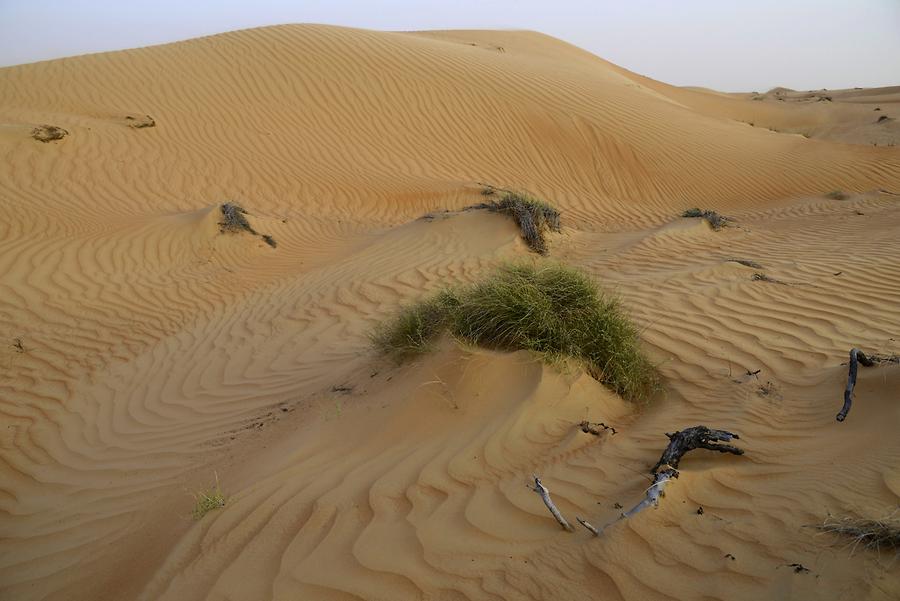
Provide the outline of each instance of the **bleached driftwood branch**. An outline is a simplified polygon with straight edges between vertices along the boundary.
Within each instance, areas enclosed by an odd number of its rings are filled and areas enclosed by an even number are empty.
[[[852,394],[856,383],[858,363],[862,363],[863,365],[868,367],[872,366],[876,363],[868,357],[861,351],[857,347],[850,350],[850,360],[847,384],[844,393],[844,404],[835,419],[839,422],[844,421],[851,408],[852,402]]]
[[[553,502],[550,496],[550,491],[542,483],[540,479],[537,475],[533,475],[535,485],[532,489],[540,496],[544,503],[558,523],[566,530],[570,532],[574,531],[574,529],[567,521]]]
[[[602,532],[581,517],[576,517],[576,520],[585,528],[591,532],[595,536],[599,536]]]

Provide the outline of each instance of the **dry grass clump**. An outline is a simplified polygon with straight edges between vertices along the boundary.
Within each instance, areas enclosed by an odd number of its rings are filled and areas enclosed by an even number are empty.
[[[726,226],[730,220],[730,218],[723,216],[712,210],[702,210],[698,208],[692,208],[684,211],[681,216],[685,218],[704,218],[716,231]]]
[[[227,202],[219,206],[222,214],[222,219],[219,223],[220,233],[236,233],[247,232],[255,236],[259,236],[264,242],[273,248],[277,248],[277,243],[271,235],[267,234],[260,234],[254,229],[246,218],[247,211],[237,204],[232,202]]]
[[[194,497],[196,502],[191,514],[195,520],[199,520],[210,511],[224,507],[226,502],[220,487],[217,474],[214,479],[216,480],[215,487],[207,490],[194,493]]]
[[[510,215],[514,218],[522,233],[523,237],[530,249],[540,254],[547,254],[547,248],[545,236],[548,231],[559,232],[561,228],[560,221],[560,212],[550,204],[524,193],[505,191],[502,197],[498,200],[480,204],[468,208],[483,209]],[[482,195],[491,195],[495,193],[495,188],[483,188]]]
[[[68,135],[68,131],[60,127],[51,125],[41,125],[32,129],[31,137],[36,140],[45,143],[53,141],[60,140]]]
[[[247,213],[240,205],[230,202],[226,202],[221,205],[222,220],[219,222],[220,232],[224,233],[226,232],[237,233],[245,231],[255,235],[257,234],[245,217]]]
[[[834,200],[846,200],[850,196],[844,192],[840,190],[833,190],[825,194],[825,197]]]
[[[448,330],[465,341],[490,348],[534,351],[550,359],[574,358],[584,363],[594,377],[627,399],[644,401],[658,389],[658,378],[654,367],[641,351],[638,328],[627,318],[617,298],[601,291],[595,282],[581,271],[560,265],[507,264],[486,279],[473,285],[443,292],[404,308],[389,321],[376,328],[372,338],[377,349],[400,359],[426,351],[439,334]]]
[[[842,518],[830,516],[818,528],[823,531],[847,537],[852,541],[854,550],[861,544],[867,549],[877,551],[884,549],[891,549],[900,554],[900,509],[895,509],[892,513],[880,519],[865,519],[847,516]]]
[[[145,115],[142,117],[137,117],[130,115],[126,115],[125,119],[130,122],[129,126],[135,129],[151,128],[156,126],[155,120],[149,115]]]

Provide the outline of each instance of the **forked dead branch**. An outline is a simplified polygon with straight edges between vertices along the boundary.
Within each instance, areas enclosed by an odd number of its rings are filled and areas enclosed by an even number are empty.
[[[679,475],[678,466],[685,454],[696,449],[703,449],[736,455],[744,455],[744,450],[727,443],[740,438],[737,434],[723,430],[713,430],[704,426],[696,426],[673,433],[666,432],[670,442],[650,472],[653,477],[653,482],[647,490],[642,500],[636,505],[602,528],[597,528],[583,518],[576,516],[577,521],[595,536],[599,536],[608,528],[621,520],[633,517],[638,513],[651,506],[655,507],[659,505],[659,500],[665,493],[666,486]],[[573,531],[572,526],[550,497],[550,490],[542,483],[540,478],[534,474],[534,487],[529,487],[540,496],[552,516],[563,529],[569,532]]]
[[[581,517],[576,517],[577,522],[598,537],[605,529],[623,519],[630,518],[649,506],[657,506],[666,486],[679,475],[678,465],[685,454],[695,449],[703,449],[743,456],[744,450],[730,444],[724,444],[740,438],[737,434],[728,431],[711,429],[705,426],[699,425],[672,433],[665,433],[670,441],[660,458],[650,471],[652,483],[645,493],[645,497],[636,505],[605,526],[598,529]],[[572,531],[572,527],[553,502],[549,491],[535,474],[534,479],[535,486],[531,489],[539,494],[556,521],[567,531]]]
[[[665,433],[670,441],[657,463],[651,470],[652,483],[646,491],[644,499],[628,511],[621,514],[617,519],[598,531],[580,518],[577,520],[597,536],[606,528],[622,519],[630,518],[649,506],[658,506],[659,500],[664,494],[665,486],[679,476],[678,466],[685,453],[695,449],[703,449],[738,455],[742,455],[744,451],[737,447],[726,443],[739,438],[737,434],[722,430],[715,430],[699,425],[672,433]]]

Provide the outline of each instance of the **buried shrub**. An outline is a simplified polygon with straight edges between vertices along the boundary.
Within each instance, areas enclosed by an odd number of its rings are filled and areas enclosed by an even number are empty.
[[[372,337],[375,348],[401,359],[427,350],[439,334],[448,330],[465,341],[490,348],[533,351],[552,359],[571,357],[584,363],[591,375],[627,399],[644,400],[657,390],[658,384],[655,368],[640,350],[639,331],[625,314],[617,299],[601,291],[595,282],[581,271],[560,265],[509,264],[504,266],[484,281],[465,287],[446,291],[404,308],[391,320],[378,327]]]
[[[712,210],[702,210],[698,208],[692,208],[684,211],[681,216],[685,218],[703,218],[716,230],[726,226],[730,218],[723,216]]]
[[[825,194],[825,197],[830,199],[837,200],[845,200],[850,197],[844,192],[840,190],[833,190]]]
[[[523,237],[530,249],[540,254],[547,254],[547,249],[545,235],[547,231],[559,232],[561,228],[559,211],[547,203],[524,193],[505,191],[502,197],[498,200],[469,207],[471,209],[487,209],[494,212],[507,214],[513,217],[520,229]],[[487,187],[482,190],[483,195],[492,195],[495,189],[491,187]]]

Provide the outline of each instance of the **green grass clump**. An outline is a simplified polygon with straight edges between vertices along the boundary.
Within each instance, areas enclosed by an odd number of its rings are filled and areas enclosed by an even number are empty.
[[[193,519],[199,520],[210,511],[224,507],[226,502],[220,487],[217,474],[215,487],[207,490],[194,493],[196,503],[192,511]]]
[[[426,351],[441,333],[448,330],[465,341],[490,348],[533,351],[552,359],[573,358],[584,363],[591,375],[629,400],[645,400],[658,389],[658,380],[655,368],[641,352],[638,330],[625,314],[616,298],[601,291],[595,282],[581,271],[560,265],[511,264],[502,267],[486,280],[467,287],[445,291],[403,309],[390,321],[378,327],[373,335],[373,344],[380,350],[400,359]]]
[[[723,216],[712,210],[702,210],[698,208],[692,208],[684,211],[681,216],[685,218],[704,218],[716,230],[726,226],[730,218]]]
[[[391,321],[378,326],[372,335],[373,344],[382,352],[400,360],[426,352],[439,334],[448,328],[459,303],[456,293],[450,290],[444,290],[429,298],[404,307],[395,315]]]
[[[837,200],[845,200],[850,197],[844,192],[840,190],[832,190],[825,194],[825,197],[830,199]]]

